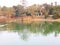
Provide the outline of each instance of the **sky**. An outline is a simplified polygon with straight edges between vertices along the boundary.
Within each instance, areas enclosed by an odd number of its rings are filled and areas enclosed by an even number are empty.
[[[58,5],[60,5],[60,0],[26,0],[26,5],[31,6],[29,5],[37,4],[41,4],[45,3],[50,4],[51,2],[55,3],[53,2],[57,2]],[[11,7],[11,6],[21,4],[21,0],[0,0],[0,6],[4,6]]]

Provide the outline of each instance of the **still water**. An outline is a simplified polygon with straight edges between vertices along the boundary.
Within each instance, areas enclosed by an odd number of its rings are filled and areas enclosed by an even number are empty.
[[[12,23],[4,24],[0,24],[0,45],[60,45],[60,22],[36,22],[38,23],[33,22],[31,23]]]

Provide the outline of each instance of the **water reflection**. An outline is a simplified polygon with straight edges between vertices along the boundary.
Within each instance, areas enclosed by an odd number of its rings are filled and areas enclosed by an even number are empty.
[[[39,36],[40,33],[45,36],[47,36],[53,33],[54,33],[54,36],[57,37],[59,35],[60,31],[60,22],[40,22],[36,23],[32,22],[33,23],[10,23],[4,26],[0,27],[1,30],[0,31],[7,31],[5,30],[12,32],[17,32],[20,37],[21,35],[21,39],[26,40],[27,40],[29,36],[31,33],[36,34],[38,34]]]
[[[60,22],[29,22],[31,23],[21,22],[23,23],[19,22],[20,23],[16,22],[17,23],[11,22],[13,23],[9,23],[5,24],[7,23],[0,24],[0,45],[60,45]]]

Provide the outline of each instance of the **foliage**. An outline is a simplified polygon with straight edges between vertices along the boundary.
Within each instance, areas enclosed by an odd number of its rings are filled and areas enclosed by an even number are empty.
[[[19,5],[11,7],[5,7],[7,6],[0,7],[0,15],[3,15],[9,17],[14,16],[18,17],[19,16],[23,16],[25,13],[26,16],[30,16],[39,15],[40,16],[42,12],[42,15],[44,15],[46,19],[49,15],[53,15],[53,18],[60,18],[60,5],[57,5],[55,6],[47,4],[39,5],[34,4],[34,5],[26,7],[26,9],[23,9],[25,8],[21,5]]]

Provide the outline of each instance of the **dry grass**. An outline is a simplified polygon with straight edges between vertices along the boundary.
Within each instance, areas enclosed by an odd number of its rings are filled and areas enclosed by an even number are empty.
[[[21,22],[19,21],[27,22],[36,21],[34,22],[41,21],[56,21],[60,22],[60,18],[58,19],[48,19],[50,18],[45,19],[39,16],[32,16],[34,17],[30,16],[26,16],[24,17],[13,18],[0,18],[0,22],[17,22],[15,21]]]

